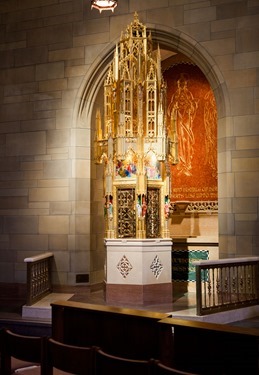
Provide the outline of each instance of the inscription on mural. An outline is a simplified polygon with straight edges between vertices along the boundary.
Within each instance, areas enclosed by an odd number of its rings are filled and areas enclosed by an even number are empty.
[[[212,187],[208,186],[203,186],[205,187],[173,187],[173,192],[174,200],[217,200],[217,188],[216,186]]]

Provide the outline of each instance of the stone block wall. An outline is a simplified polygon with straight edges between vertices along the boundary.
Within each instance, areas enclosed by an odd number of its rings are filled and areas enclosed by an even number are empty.
[[[153,39],[165,49],[180,51],[197,63],[207,77],[215,93],[219,115],[218,124],[219,214],[219,257],[259,255],[259,198],[259,101],[258,78],[259,56],[259,4],[255,1],[214,0],[207,2],[188,0],[120,0],[115,12],[100,12],[90,9],[90,0],[0,0],[0,282],[24,283],[26,279],[26,269],[23,258],[47,251],[53,251],[55,259],[53,277],[53,282],[58,285],[76,285],[76,274],[89,274],[90,285],[102,281],[104,258],[103,233],[102,168],[94,165],[92,155],[95,108],[102,105],[101,87],[103,78],[122,30],[133,20],[134,11],[138,12],[140,20],[152,30]]]

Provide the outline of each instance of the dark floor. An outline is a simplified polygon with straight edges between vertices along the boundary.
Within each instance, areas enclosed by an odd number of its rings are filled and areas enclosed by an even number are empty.
[[[252,318],[251,318],[235,322],[230,323],[230,325],[234,326],[238,326],[246,328],[255,328],[259,329],[259,316],[257,316]]]

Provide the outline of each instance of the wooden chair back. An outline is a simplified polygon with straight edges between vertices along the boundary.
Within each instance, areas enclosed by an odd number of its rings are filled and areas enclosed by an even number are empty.
[[[122,375],[120,374],[127,375],[135,375],[139,374],[144,375],[152,375],[152,360],[137,360],[111,355],[107,353],[100,349],[96,349],[95,361],[96,375]]]
[[[3,340],[3,330],[1,327],[0,332],[0,375],[3,375],[2,368],[2,354],[4,345]]]
[[[183,371],[170,367],[167,366],[158,361],[155,361],[154,364],[154,375],[199,375],[192,373]]]
[[[15,333],[7,329],[3,329],[1,333],[2,348],[1,357],[1,375],[10,375],[19,368],[37,367],[37,373],[43,375],[44,375],[45,343],[45,338],[43,337],[28,336]]]
[[[92,347],[82,347],[65,344],[57,341],[51,338],[47,338],[46,361],[46,371],[47,375],[51,375],[56,373],[55,369],[59,370],[76,375],[94,375],[94,361],[95,349]]]

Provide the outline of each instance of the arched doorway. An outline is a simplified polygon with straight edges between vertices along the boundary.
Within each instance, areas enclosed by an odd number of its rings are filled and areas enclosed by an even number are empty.
[[[225,88],[222,77],[215,63],[205,49],[194,41],[184,34],[175,31],[161,30],[150,28],[152,35],[153,42],[159,45],[162,50],[170,55],[170,53],[181,54],[192,61],[202,72],[208,81],[216,99],[218,114],[222,126],[226,120],[227,114],[228,102]],[[78,96],[78,102],[74,115],[75,126],[79,126],[83,123],[90,131],[91,135],[91,145],[93,145],[93,141],[95,122],[95,111],[97,107],[102,107],[103,97],[102,85],[107,72],[108,67],[113,57],[115,43],[104,50],[92,66],[85,78]],[[92,250],[90,259],[92,276],[90,276],[90,282],[101,282],[102,278],[104,258],[104,252],[103,241],[104,233],[103,222],[102,167],[93,165],[92,156],[89,159],[89,168],[91,171],[91,178],[89,182],[89,186],[91,193],[91,218],[89,223],[91,236],[90,246]],[[217,242],[218,233],[214,233],[212,243],[215,258],[219,257]],[[198,223],[193,214],[189,217],[189,225],[195,226]],[[181,238],[180,245],[184,244],[190,250],[187,238]],[[200,242],[198,242],[198,247],[200,246]]]

